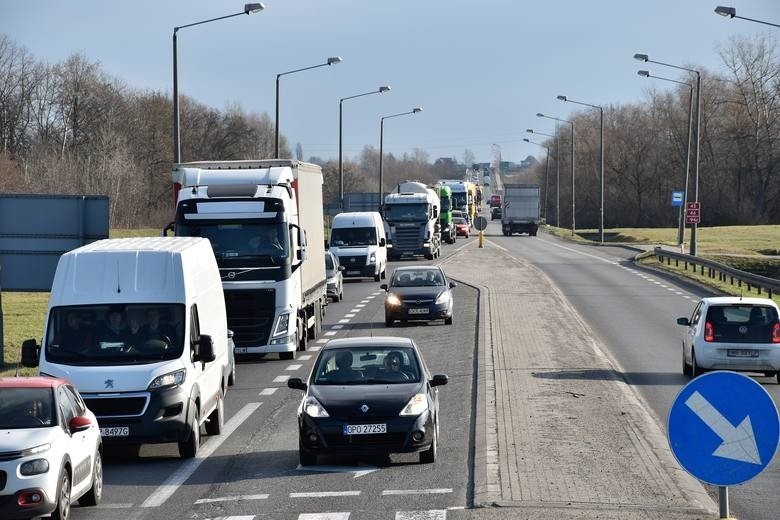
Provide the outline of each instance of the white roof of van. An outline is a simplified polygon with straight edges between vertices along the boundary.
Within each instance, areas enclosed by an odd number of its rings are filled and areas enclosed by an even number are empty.
[[[133,238],[109,239],[99,240],[71,251],[71,253],[81,253],[101,251],[149,251],[172,252],[180,252],[196,245],[204,239],[197,237],[135,237]]]

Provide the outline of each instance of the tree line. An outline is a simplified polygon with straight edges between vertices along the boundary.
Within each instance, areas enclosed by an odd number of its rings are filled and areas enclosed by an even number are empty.
[[[101,65],[78,53],[57,64],[44,63],[7,37],[0,34],[0,192],[13,192],[109,195],[111,227],[160,226],[169,220],[173,214],[170,177],[172,150],[172,99],[166,92],[133,88],[102,70]],[[766,35],[749,39],[733,39],[720,52],[726,71],[722,73],[702,71],[700,183],[703,225],[780,223],[780,62],[775,41]],[[605,171],[605,227],[675,226],[678,213],[670,207],[670,190],[684,188],[688,119],[688,86],[669,91],[656,86],[642,103],[604,107]],[[274,126],[268,113],[252,114],[235,104],[220,111],[183,95],[180,102],[182,155],[185,161],[257,159],[273,157]],[[577,227],[597,227],[599,206],[599,123],[597,110],[574,112]],[[530,177],[547,189],[547,221],[554,223],[556,159],[560,168],[560,224],[567,227],[571,221],[570,130],[566,124],[555,131],[558,138],[545,141],[551,152],[549,180],[545,182],[544,160],[533,168]],[[399,157],[385,153],[383,164],[385,193],[401,180],[412,179],[430,183],[465,173],[435,162],[420,147]],[[344,192],[378,191],[379,154],[377,149],[367,145],[357,157],[343,161]],[[307,159],[323,166],[325,201],[336,202],[339,188],[337,160],[311,157]],[[292,157],[289,142],[281,135],[281,156]],[[303,160],[302,145],[296,145],[295,156]],[[693,199],[694,181],[691,175],[689,200]]]

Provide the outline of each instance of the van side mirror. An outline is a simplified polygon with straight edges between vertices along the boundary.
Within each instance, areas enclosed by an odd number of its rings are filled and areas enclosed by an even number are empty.
[[[383,237],[381,237],[379,241],[379,246],[381,247],[385,247],[386,245],[386,239]]]
[[[39,364],[40,349],[35,340],[33,339],[27,339],[22,343],[21,362],[24,367],[31,368],[37,367]]]
[[[307,385],[299,378],[292,378],[287,380],[287,385],[289,388],[294,389],[306,391],[307,389]]]
[[[195,357],[195,361],[200,361],[205,363],[212,362],[216,359],[216,355],[215,355],[212,337],[210,335],[202,334],[198,339],[197,346],[198,344],[198,350]]]
[[[386,291],[388,290],[388,284],[382,284],[381,283],[380,288]]]
[[[162,231],[162,236],[168,236],[168,234],[169,230],[172,234],[174,231],[174,222],[171,222],[165,226]]]
[[[338,271],[345,271],[345,266],[339,265],[338,267]]]
[[[448,376],[442,374],[438,374],[433,376],[429,383],[431,387],[442,386],[447,384],[448,382]]]
[[[449,282],[449,286],[450,288],[454,288],[457,287],[457,284],[458,283],[450,281],[452,282]]]
[[[685,317],[681,317],[676,319],[677,325],[690,326],[690,323],[689,318]]]

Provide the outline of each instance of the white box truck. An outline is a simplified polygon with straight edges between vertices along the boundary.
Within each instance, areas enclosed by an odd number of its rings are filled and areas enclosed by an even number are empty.
[[[326,287],[323,203],[322,190],[323,178],[320,166],[287,159],[250,161],[195,162],[174,165],[172,179],[179,191],[174,224],[175,236],[202,236],[211,241],[223,281],[229,329],[233,332],[236,354],[278,353],[281,359],[293,359],[297,350],[305,350],[308,340],[319,336],[327,302]]]
[[[514,233],[527,233],[531,236],[536,236],[540,217],[540,189],[539,185],[523,184],[504,184],[504,191],[502,221],[502,234],[508,236]]]
[[[101,240],[63,254],[58,263],[52,287],[41,347],[32,339],[23,342],[22,363],[29,367],[38,366],[40,374],[68,379],[78,390],[97,419],[105,445],[178,442],[180,456],[194,458],[199,446],[201,425],[208,434],[221,434],[224,421],[224,397],[228,386],[235,377],[235,367],[219,273],[209,241],[201,238],[136,238]]]
[[[390,229],[391,242],[388,246],[388,258],[395,259],[405,256],[421,255],[430,260],[440,256],[441,246],[441,229],[439,218],[440,199],[437,191],[420,182],[412,181],[405,181],[397,185],[385,198],[383,208],[384,218]]]

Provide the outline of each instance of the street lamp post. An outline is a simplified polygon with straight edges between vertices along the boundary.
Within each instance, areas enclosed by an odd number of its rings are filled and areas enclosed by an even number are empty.
[[[544,206],[544,210],[545,222],[548,216],[547,197],[549,186],[549,147],[537,142],[531,140],[527,138],[523,138],[523,141],[542,147],[546,150],[546,156],[545,179],[545,191]]]
[[[642,77],[658,79],[683,85],[689,87],[689,104],[688,119],[687,140],[686,163],[683,201],[678,213],[678,245],[684,244],[684,236],[685,222],[683,216],[685,204],[688,199],[689,176],[691,152],[691,143],[693,119],[693,84],[663,77],[651,75],[649,71],[644,70],[639,70],[637,74]]]
[[[600,106],[569,99],[564,95],[558,95],[557,99],[565,102],[569,102],[598,109],[600,114],[600,197],[599,220],[599,240],[602,245],[604,242],[604,132],[603,107]]]
[[[330,65],[341,63],[342,58],[338,56],[328,58],[326,62],[316,65],[302,68],[277,74],[276,79],[275,113],[275,143],[274,147],[275,153],[274,157],[278,159],[280,154],[279,145],[279,101],[280,79],[282,76]]]
[[[698,205],[699,201],[699,174],[700,152],[700,126],[701,116],[700,112],[701,102],[701,75],[699,71],[675,65],[652,60],[645,54],[635,54],[634,58],[640,61],[657,64],[689,72],[696,74],[696,135],[695,139],[696,143],[696,154],[694,192],[694,200]],[[697,223],[691,223],[691,241],[689,253],[692,256],[696,256],[697,242]]]
[[[725,17],[736,18],[742,19],[775,27],[780,27],[780,25],[760,20],[739,16],[736,15],[736,9],[732,7],[719,6],[713,11],[717,14]]]
[[[571,233],[573,237],[576,229],[575,210],[575,176],[574,153],[575,126],[573,121],[567,120],[545,115],[542,113],[536,113],[537,117],[545,118],[554,120],[558,122],[563,122],[571,125],[571,180],[572,198]]]
[[[261,11],[266,7],[261,3],[248,3],[244,5],[244,10],[241,12],[180,26],[174,27],[173,34],[173,162],[177,163],[181,162],[180,136],[180,121],[179,106],[178,83],[178,65],[177,34],[180,29],[186,28],[211,22],[246,14],[246,15]]]
[[[381,86],[376,90],[367,92],[339,99],[339,160],[338,164],[339,178],[339,207],[341,211],[343,211],[344,205],[344,193],[343,170],[343,101],[374,94],[380,94],[388,91],[392,88],[389,86]]]
[[[535,134],[555,139],[556,181],[556,218],[555,223],[556,227],[560,227],[560,222],[559,218],[560,214],[560,160],[559,138],[557,134],[555,135],[537,132],[532,129],[526,129],[526,133]],[[547,192],[545,192],[545,217],[547,217]],[[549,148],[548,150],[548,163],[549,161]],[[531,141],[526,141],[536,144]]]
[[[379,207],[381,208],[383,200],[383,134],[384,120],[386,119],[408,115],[416,114],[422,111],[422,107],[414,107],[411,111],[380,117],[380,137],[379,160]]]

